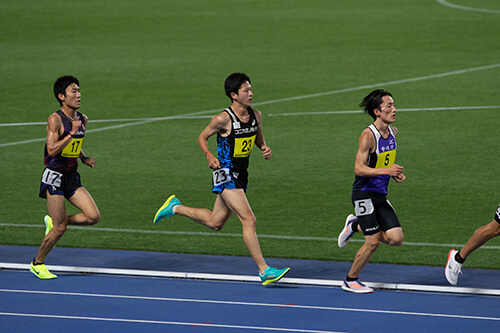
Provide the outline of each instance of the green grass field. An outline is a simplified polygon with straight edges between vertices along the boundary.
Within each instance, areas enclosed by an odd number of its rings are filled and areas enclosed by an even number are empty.
[[[400,131],[397,163],[404,166],[407,179],[403,184],[390,183],[389,197],[402,222],[406,244],[399,247],[380,246],[370,262],[444,266],[449,248],[464,244],[476,228],[491,221],[499,202],[500,72],[500,4],[494,0],[447,1],[467,9],[450,7],[433,0],[411,1],[382,0],[245,1],[213,0],[173,1],[100,1],[70,2],[30,1],[0,3],[0,183],[0,244],[40,246],[44,228],[45,201],[38,198],[39,181],[43,168],[44,122],[59,107],[51,91],[55,78],[69,73],[79,78],[82,91],[82,112],[89,116],[84,151],[98,161],[95,169],[80,167],[83,182],[101,210],[102,220],[96,227],[71,228],[58,243],[58,247],[102,248],[247,256],[239,221],[233,216],[219,234],[177,215],[156,225],[151,222],[156,211],[170,194],[176,194],[186,205],[211,208],[215,199],[211,191],[211,172],[195,140],[212,115],[230,104],[223,90],[224,77],[239,70],[251,76],[255,107],[263,112],[264,135],[273,152],[272,160],[265,161],[256,150],[251,159],[248,197],[257,217],[261,246],[265,257],[279,257],[350,261],[361,244],[361,234],[342,251],[335,243],[347,215],[353,211],[350,198],[358,136],[372,118],[357,111],[360,100],[374,88],[385,88],[393,93],[399,110],[396,125]],[[499,269],[500,238],[493,239],[469,258],[466,266]]]

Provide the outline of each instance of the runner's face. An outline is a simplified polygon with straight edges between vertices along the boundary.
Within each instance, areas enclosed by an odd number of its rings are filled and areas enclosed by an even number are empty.
[[[66,97],[59,93],[59,98],[62,100],[65,105],[75,110],[80,108],[81,102],[81,95],[79,86],[75,83],[71,83],[66,89],[65,91],[66,93]]]
[[[237,95],[233,95],[235,101],[245,106],[251,106],[252,104],[252,98],[253,96],[252,89],[250,84],[247,80],[246,82],[242,84],[239,90]]]
[[[382,97],[382,102],[380,105],[380,110],[376,110],[379,112],[380,119],[389,124],[395,122],[396,118],[396,110],[394,101],[392,97],[387,95]]]

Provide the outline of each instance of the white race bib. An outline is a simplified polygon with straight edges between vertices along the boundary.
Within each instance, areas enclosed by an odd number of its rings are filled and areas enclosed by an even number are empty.
[[[364,200],[360,200],[354,201],[355,215],[359,217],[360,216],[366,216],[372,214],[374,210],[373,204],[371,199],[362,199]]]
[[[214,171],[213,172],[213,186],[217,186],[228,182],[231,181],[231,177],[229,172],[229,168],[221,168],[223,169],[218,169]]]
[[[59,187],[61,186],[61,181],[63,174],[50,169],[46,168],[42,176],[42,182],[48,185]]]

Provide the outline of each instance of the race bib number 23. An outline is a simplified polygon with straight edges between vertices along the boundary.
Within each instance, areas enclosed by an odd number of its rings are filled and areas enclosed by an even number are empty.
[[[223,169],[218,169],[214,171],[213,172],[213,186],[217,186],[228,182],[231,181],[231,177],[228,168],[221,168]]]
[[[235,138],[234,151],[234,157],[239,157],[237,158],[245,157],[249,156],[252,150],[255,140],[256,136],[255,135],[251,137],[241,138]]]

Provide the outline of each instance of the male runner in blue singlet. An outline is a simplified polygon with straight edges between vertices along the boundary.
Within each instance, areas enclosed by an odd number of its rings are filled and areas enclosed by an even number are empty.
[[[251,107],[253,96],[249,77],[242,73],[233,73],[225,81],[226,95],[230,98],[232,105],[219,114],[213,117],[210,123],[201,133],[198,138],[199,145],[208,162],[209,168],[213,169],[213,193],[217,194],[213,210],[194,208],[182,205],[175,195],[170,196],[157,212],[154,219],[154,223],[158,223],[162,218],[171,216],[175,214],[187,217],[216,231],[221,230],[231,215],[236,213],[242,224],[243,240],[258,267],[261,280],[264,286],[277,281],[288,272],[289,268],[279,269],[268,266],[262,254],[256,232],[256,218],[247,200],[245,192],[247,188],[249,156],[254,146],[262,150],[264,159],[268,160],[271,156],[271,148],[267,146],[262,131],[262,114]],[[217,133],[217,158],[211,153],[208,147],[208,139]]]
[[[54,85],[54,94],[62,108],[49,116],[47,126],[47,137],[44,155],[45,168],[42,175],[39,197],[46,198],[49,215],[44,218],[46,226],[45,236],[36,256],[30,266],[30,271],[40,279],[52,279],[57,277],[48,270],[44,263],[46,257],[66,231],[67,225],[94,225],[100,220],[100,213],[92,197],[81,184],[78,170],[78,157],[86,166],[95,167],[95,159],[84,155],[82,148],[87,120],[87,116],[77,111],[80,107],[81,97],[79,82],[74,76],[64,76],[57,79]],[[82,211],[80,213],[67,216],[65,206],[65,198],[73,205]]]
[[[346,220],[345,226],[338,238],[338,247],[344,248],[355,232],[363,232],[365,239],[363,246],[358,250],[351,268],[342,286],[344,290],[357,293],[370,293],[374,291],[359,281],[359,275],[377,248],[380,242],[393,246],[401,245],[404,237],[399,220],[392,206],[386,198],[388,183],[391,177],[399,183],[404,181],[403,167],[394,163],[396,154],[396,136],[399,132],[392,124],[395,120],[396,111],[394,102],[391,94],[384,90],[375,90],[365,97],[360,105],[374,119],[374,123],[365,129],[360,136],[354,169],[356,177],[353,185],[352,198],[356,216],[350,214]]]

